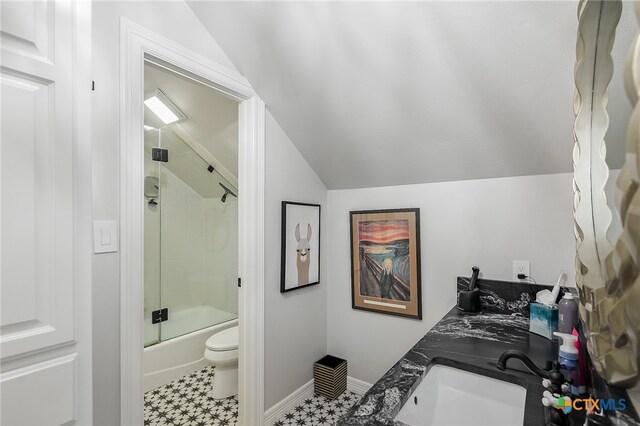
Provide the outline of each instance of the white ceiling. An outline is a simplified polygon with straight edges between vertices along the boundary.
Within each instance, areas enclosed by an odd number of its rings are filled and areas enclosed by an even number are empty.
[[[144,70],[144,87],[145,93],[158,87],[188,118],[178,124],[186,132],[230,172],[232,176],[237,178],[238,168],[238,104],[220,92],[193,80],[163,69],[158,68],[151,64],[146,64]],[[154,127],[159,127],[161,123],[145,106],[145,123]],[[166,126],[169,131],[174,126]]]
[[[270,111],[329,189],[364,187],[509,176],[568,172],[572,171],[574,70],[577,21],[575,2],[219,2],[191,1],[189,5],[238,69],[244,74],[267,104]],[[624,126],[631,110],[622,92],[621,76],[615,78],[611,92],[612,128],[608,135],[609,164],[618,169],[623,162]],[[617,37],[625,48],[616,48],[619,64],[632,39],[633,29]],[[623,26],[635,27],[627,4]]]

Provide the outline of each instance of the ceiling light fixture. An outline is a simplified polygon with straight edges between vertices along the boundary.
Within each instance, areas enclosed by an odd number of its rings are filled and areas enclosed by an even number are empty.
[[[161,90],[156,88],[146,93],[144,104],[165,124],[170,124],[185,120],[187,118],[185,114],[177,108]]]

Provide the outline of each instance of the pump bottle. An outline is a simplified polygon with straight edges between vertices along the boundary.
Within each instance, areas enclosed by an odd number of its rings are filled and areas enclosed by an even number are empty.
[[[560,363],[560,372],[564,375],[565,379],[571,379],[575,385],[578,383],[578,376],[579,372],[578,367],[578,351],[575,345],[578,337],[570,334],[554,332],[554,335],[562,339],[562,344],[559,348],[558,362]],[[579,389],[575,386],[571,386],[571,393],[577,396],[579,393]]]

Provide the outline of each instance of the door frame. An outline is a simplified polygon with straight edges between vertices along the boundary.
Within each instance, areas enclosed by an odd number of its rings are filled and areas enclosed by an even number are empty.
[[[143,372],[144,246],[143,131],[144,110],[143,105],[144,87],[143,70],[146,59],[220,90],[239,102],[239,197],[238,201],[239,253],[238,265],[242,286],[239,290],[239,424],[263,425],[264,417],[264,185],[265,161],[265,106],[246,79],[241,75],[122,17],[120,27],[120,243],[121,341],[121,425],[143,424]]]

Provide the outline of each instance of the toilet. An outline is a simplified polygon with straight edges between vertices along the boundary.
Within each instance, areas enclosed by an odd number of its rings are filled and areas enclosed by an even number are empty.
[[[238,394],[238,325],[218,332],[207,339],[205,346],[204,357],[215,366],[215,371],[212,386],[211,396],[215,399],[222,399]]]

